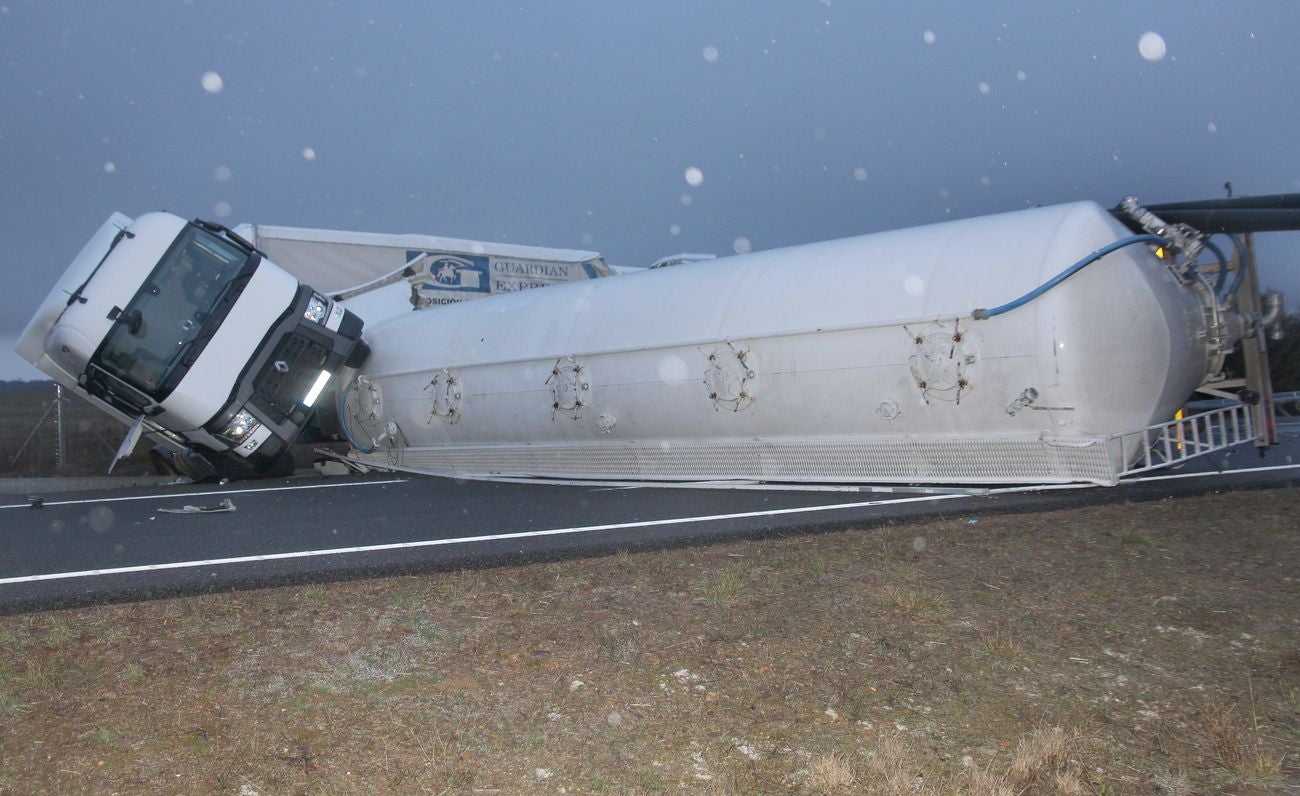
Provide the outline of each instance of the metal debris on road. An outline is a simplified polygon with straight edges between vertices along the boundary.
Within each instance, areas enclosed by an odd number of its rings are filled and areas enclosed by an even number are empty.
[[[185,514],[192,514],[233,512],[237,510],[230,498],[226,498],[221,501],[221,503],[214,506],[202,506],[186,505],[180,508],[161,508],[157,510],[162,513]]]

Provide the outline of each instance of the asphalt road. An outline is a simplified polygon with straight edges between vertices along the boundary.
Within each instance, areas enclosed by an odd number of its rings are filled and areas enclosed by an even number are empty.
[[[23,496],[0,496],[0,613],[283,584],[475,567],[750,537],[856,527],[865,529],[898,519],[954,515],[974,519],[995,513],[1049,510],[1119,500],[1152,500],[1231,489],[1260,489],[1300,485],[1300,428],[1291,427],[1282,444],[1260,459],[1251,448],[1191,462],[1182,469],[1126,482],[1116,487],[994,491],[988,495],[816,491],[764,488],[743,489],[644,487],[485,482],[387,474],[340,478],[305,477],[246,485],[152,487],[50,494],[39,509]],[[215,509],[228,499],[234,511],[171,513],[186,506]]]

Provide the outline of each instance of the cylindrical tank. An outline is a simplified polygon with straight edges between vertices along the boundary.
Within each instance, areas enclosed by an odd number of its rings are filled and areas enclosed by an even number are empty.
[[[793,247],[558,286],[405,315],[369,328],[372,356],[345,397],[343,415],[366,458],[380,464],[438,474],[670,480],[753,479],[779,481],[902,483],[1112,482],[1122,466],[1106,438],[1169,419],[1211,368],[1204,296],[1181,282],[1147,245],[1128,246],[1100,259],[1037,299],[989,320],[972,320],[973,309],[998,305],[1033,289],[1089,253],[1130,234],[1098,204],[1081,202]]]

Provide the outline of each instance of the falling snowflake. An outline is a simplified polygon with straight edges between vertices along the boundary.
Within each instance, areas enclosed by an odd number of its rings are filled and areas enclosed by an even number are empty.
[[[1156,62],[1162,60],[1167,52],[1166,42],[1160,34],[1148,31],[1142,34],[1138,43],[1138,49],[1141,57],[1150,62]]]
[[[703,48],[702,54],[705,60],[710,63],[717,63],[719,56],[719,52],[717,48],[711,45]]]
[[[687,183],[693,187],[699,187],[703,182],[704,177],[701,169],[695,166],[689,166],[684,173],[684,177]]]
[[[308,161],[315,161],[317,154],[313,147],[304,147],[302,151],[302,158]]]
[[[224,87],[224,82],[222,77],[215,71],[206,71],[201,77],[200,81],[204,90],[211,94],[216,94],[221,92]]]

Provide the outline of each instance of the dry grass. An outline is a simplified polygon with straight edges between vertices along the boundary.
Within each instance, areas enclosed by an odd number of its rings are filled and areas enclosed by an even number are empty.
[[[980,630],[980,644],[987,655],[998,661],[1014,665],[1026,659],[1026,652],[1024,646],[1009,629],[998,623],[990,629]]]
[[[1261,737],[1257,717],[1242,717],[1234,706],[1213,703],[1206,708],[1200,728],[1212,757],[1221,767],[1248,782],[1277,782],[1286,755],[1279,752],[1267,750]]]
[[[813,793],[828,796],[853,793],[858,781],[852,763],[845,755],[834,752],[816,755],[811,764],[808,781],[808,787]]]
[[[864,785],[868,792],[887,793],[891,794],[911,792],[918,785],[916,777],[911,771],[907,743],[896,733],[885,733],[878,736],[870,747],[865,767]]]
[[[1030,735],[1021,738],[1017,744],[1011,764],[1009,772],[1012,777],[1027,784],[1052,779],[1061,771],[1069,758],[1071,751],[1077,744],[1077,738],[1059,727],[1035,729]]]
[[[1300,490],[1214,496],[1161,504],[1105,506],[1071,512],[956,520],[493,569],[309,586],[0,617],[0,794],[77,792],[448,793],[969,794],[1283,793],[1291,786],[1281,755],[1300,746],[1300,588],[1293,565],[1300,557]],[[1131,543],[1136,528],[1151,544]]]
[[[1193,796],[1196,792],[1190,778],[1185,771],[1157,771],[1154,776],[1154,783],[1159,793],[1168,796]]]
[[[949,600],[941,595],[903,585],[890,584],[879,591],[879,598],[892,609],[917,619],[933,620],[948,617],[952,611]]]
[[[957,776],[953,785],[952,792],[964,796],[1015,796],[1019,791],[1010,784],[1008,775],[1004,772],[998,772],[994,770],[992,761],[983,767],[972,764],[967,767]]]

